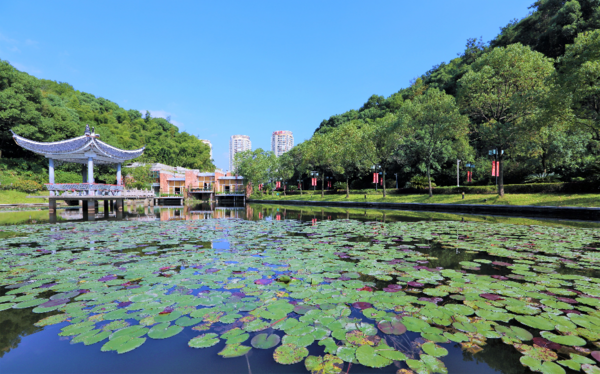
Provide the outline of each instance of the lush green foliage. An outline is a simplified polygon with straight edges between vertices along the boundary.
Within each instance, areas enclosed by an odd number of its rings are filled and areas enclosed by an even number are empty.
[[[17,146],[12,138],[11,129],[20,135],[36,141],[57,141],[82,135],[86,124],[92,125],[105,143],[124,149],[135,149],[147,146],[141,161],[145,160],[207,171],[214,170],[209,147],[193,136],[185,132],[181,132],[167,120],[162,118],[152,118],[148,112],[144,115],[136,110],[125,110],[109,100],[76,90],[70,84],[39,79],[17,70],[7,62],[0,60],[0,148],[2,158],[25,159],[31,164],[30,170],[34,170],[41,178],[44,173],[39,167],[47,168],[46,161],[36,155]],[[81,166],[76,165],[63,165],[60,169],[79,174]],[[114,179],[114,170],[104,167],[99,169],[99,174]]]
[[[532,11],[526,18],[510,22],[494,40],[488,43],[472,38],[467,40],[464,52],[450,61],[439,64],[388,98],[376,95],[371,96],[361,108],[333,116],[323,121],[317,129],[315,134],[326,133],[347,123],[360,128],[391,117],[402,139],[423,139],[414,130],[406,132],[406,128],[399,125],[404,112],[432,90],[439,90],[457,98],[458,110],[469,117],[468,143],[464,137],[459,141],[451,136],[446,139],[448,146],[433,154],[441,157],[433,163],[438,184],[454,184],[456,177],[456,158],[462,159],[460,174],[463,181],[467,170],[464,165],[468,163],[476,165],[473,183],[478,184],[492,184],[489,149],[504,150],[500,154],[499,193],[505,183],[521,183],[532,173],[556,173],[564,176],[563,180],[594,179],[590,166],[596,163],[600,152],[600,21],[600,4],[593,0],[539,0],[532,5]],[[410,141],[387,154],[394,157],[390,172],[396,172],[404,184],[417,174],[425,174],[425,156],[407,157]],[[370,181],[364,170],[355,176],[358,180],[354,187],[367,187]],[[435,108],[443,113],[443,104]]]

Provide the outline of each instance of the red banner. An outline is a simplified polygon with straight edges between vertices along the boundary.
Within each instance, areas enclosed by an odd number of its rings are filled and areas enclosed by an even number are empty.
[[[312,184],[310,185],[314,186],[317,186],[317,178],[312,178]]]
[[[499,162],[497,161],[492,161],[492,176],[498,177],[499,175]]]
[[[381,187],[382,185],[383,187],[383,179],[382,177],[379,181]]]
[[[371,183],[375,183],[375,184],[379,182],[379,177],[378,173],[373,173],[373,182]]]
[[[471,171],[467,171],[467,182],[472,182],[472,173]]]
[[[298,189],[302,189],[301,186],[300,182],[299,184],[298,182]]]

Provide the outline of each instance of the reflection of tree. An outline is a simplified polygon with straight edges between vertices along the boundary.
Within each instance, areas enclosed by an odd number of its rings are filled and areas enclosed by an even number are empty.
[[[466,351],[463,351],[463,361],[469,361],[482,362],[486,364],[491,368],[502,374],[522,374],[530,372],[526,367],[522,366],[519,361],[521,355],[513,346],[504,344],[500,339],[494,340],[490,339],[484,349],[484,350],[474,355]]]
[[[43,328],[34,326],[35,323],[50,314],[38,314],[34,313],[29,309],[17,309],[19,310],[10,309],[0,312],[0,359],[6,353],[15,348],[20,344],[22,336],[26,336],[42,330]]]

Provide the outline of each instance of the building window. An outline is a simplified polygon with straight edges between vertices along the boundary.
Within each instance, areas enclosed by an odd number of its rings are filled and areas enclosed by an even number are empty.
[[[159,179],[160,177],[160,171],[150,171],[150,177],[154,179]]]

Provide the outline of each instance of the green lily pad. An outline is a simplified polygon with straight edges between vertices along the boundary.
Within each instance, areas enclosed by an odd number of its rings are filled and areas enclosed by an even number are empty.
[[[424,343],[421,348],[425,351],[425,353],[434,357],[442,357],[447,355],[448,351],[444,348],[437,345],[433,343]]]
[[[276,348],[273,355],[275,361],[281,364],[288,365],[297,363],[301,361],[308,356],[308,350],[304,347],[300,347],[290,344],[283,344]]]
[[[381,368],[390,365],[393,361],[378,354],[376,350],[372,346],[366,345],[362,345],[356,349],[356,357],[359,363],[365,366],[375,368]]]
[[[262,333],[264,334],[259,334],[254,337],[251,341],[252,347],[260,349],[269,349],[274,347],[280,343],[281,339],[278,335],[274,334],[270,334]]]
[[[188,346],[189,346],[193,348],[205,348],[210,347],[216,345],[219,341],[218,335],[213,333],[209,333],[207,334],[203,334],[192,339],[188,342]]]
[[[252,347],[242,345],[239,343],[235,343],[237,344],[227,344],[222,351],[217,354],[225,358],[230,358],[242,356],[252,349],[250,348]]]
[[[305,366],[307,370],[311,372],[311,374],[340,374],[343,368],[344,361],[338,357],[333,355],[327,354],[324,357],[311,355],[306,358],[305,362]]]

